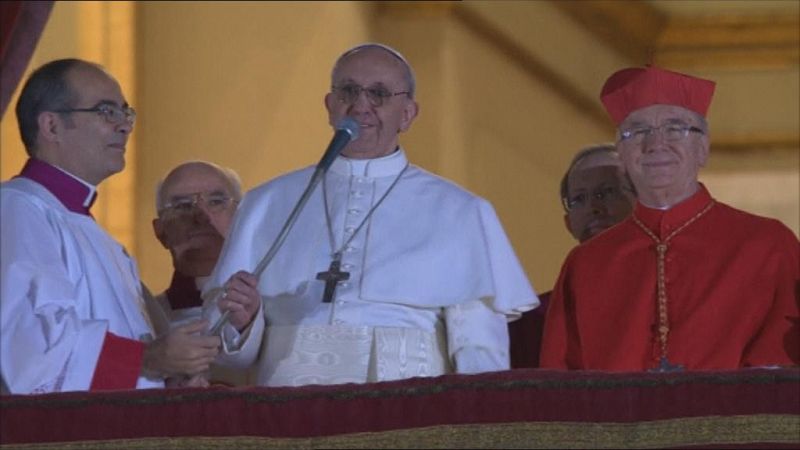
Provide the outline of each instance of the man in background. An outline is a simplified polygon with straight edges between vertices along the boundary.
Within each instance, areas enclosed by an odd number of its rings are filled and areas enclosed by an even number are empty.
[[[4,392],[13,394],[163,387],[165,377],[199,374],[207,370],[218,352],[219,338],[194,335],[208,326],[203,320],[187,324],[153,340],[154,331],[144,303],[144,296],[136,265],[125,249],[95,222],[89,210],[96,198],[98,184],[124,168],[126,146],[136,115],[125,99],[118,82],[99,65],[76,59],[65,59],[49,62],[33,72],[23,87],[16,109],[21,135],[29,158],[19,176],[0,185],[0,362]]]
[[[565,210],[564,219],[567,229],[578,242],[584,242],[628,217],[632,211],[636,200],[635,191],[626,173],[618,152],[613,144],[603,144],[582,149],[574,158],[563,178],[560,187],[561,202]]]
[[[202,318],[202,304],[201,291],[216,263],[228,232],[237,206],[241,199],[241,180],[233,170],[206,161],[189,161],[181,164],[172,169],[157,186],[156,205],[157,216],[152,223],[155,234],[161,244],[170,252],[174,270],[169,287],[161,294],[155,297],[157,308],[151,308],[152,316],[160,316],[156,330],[162,333],[179,324]],[[213,365],[209,378],[212,382],[232,385],[245,384],[245,372]],[[202,375],[187,380],[182,378],[171,380],[180,385],[202,386],[208,383]]]
[[[618,152],[613,144],[600,144],[582,149],[575,155],[560,183],[560,198],[565,211],[564,220],[566,228],[578,242],[582,243],[628,217],[632,210],[635,202],[635,192],[627,176]],[[511,368],[532,368],[539,367],[539,357],[545,316],[551,291],[538,295],[541,303],[538,308],[524,313],[520,319],[509,323]]]

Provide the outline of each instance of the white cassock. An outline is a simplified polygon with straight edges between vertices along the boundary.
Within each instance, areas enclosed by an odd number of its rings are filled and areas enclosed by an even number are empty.
[[[153,334],[145,314],[140,281],[135,264],[122,247],[89,216],[71,212],[43,186],[29,179],[19,177],[3,183],[0,189],[0,307],[0,366],[4,392],[15,394],[89,390],[106,331],[127,339],[142,340]],[[163,380],[138,377],[137,388],[163,387]]]
[[[382,381],[420,376],[505,370],[509,368],[507,321],[538,305],[538,300],[490,204],[450,182],[410,165],[377,209],[349,243],[345,244],[408,163],[402,148],[387,157],[370,160],[352,160],[341,157],[334,161],[324,180],[334,240],[331,244],[324,207],[322,185],[316,188],[283,245],[259,281],[263,309],[241,337],[230,324],[223,329],[223,358],[232,365],[247,366],[258,357],[257,384],[270,386]],[[253,271],[272,243],[311,177],[313,166],[281,176],[250,191],[243,200],[204,297],[207,317],[214,323],[220,312],[208,299],[237,270]],[[328,270],[334,251],[344,246],[341,269],[349,273],[349,280],[338,283],[332,303],[321,303],[325,284],[316,274]]]

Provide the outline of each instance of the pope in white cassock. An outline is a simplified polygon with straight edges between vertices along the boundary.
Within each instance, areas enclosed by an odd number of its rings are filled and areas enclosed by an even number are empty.
[[[220,316],[220,309],[231,310],[234,320],[222,330],[223,350],[219,358],[232,365],[247,366],[258,360],[257,384],[273,386],[375,382],[421,376],[506,370],[510,367],[507,321],[537,306],[539,302],[490,204],[450,182],[409,164],[397,135],[409,129],[418,111],[413,70],[397,51],[379,44],[365,44],[346,51],[337,61],[332,72],[332,91],[324,98],[332,126],[348,115],[358,123],[361,135],[345,147],[307,203],[284,244],[258,282],[262,302],[254,316],[242,313],[249,277],[242,270],[253,270],[267,251],[311,177],[313,166],[286,174],[253,189],[243,199],[219,261],[208,285],[225,288],[225,299],[216,306],[211,301],[213,288],[205,292],[207,315],[212,322]]]

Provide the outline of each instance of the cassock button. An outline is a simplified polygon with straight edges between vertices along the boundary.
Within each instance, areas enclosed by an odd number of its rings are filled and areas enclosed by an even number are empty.
[[[348,210],[348,213],[352,215],[358,214],[362,211],[361,210],[356,208],[352,208]]]
[[[345,251],[351,253],[355,251],[356,250],[355,247],[348,245],[345,249]]]
[[[345,288],[349,287],[350,283],[348,282],[343,282],[339,283],[339,285],[341,288]]]

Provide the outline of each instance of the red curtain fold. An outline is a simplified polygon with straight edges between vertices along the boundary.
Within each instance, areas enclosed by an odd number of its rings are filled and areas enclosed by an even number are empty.
[[[22,3],[21,1],[12,1],[0,3],[0,62],[4,59],[15,23],[17,22],[21,11]]]
[[[0,3],[0,118],[4,115],[9,102],[28,64],[48,18],[53,6],[54,1],[5,1]]]

